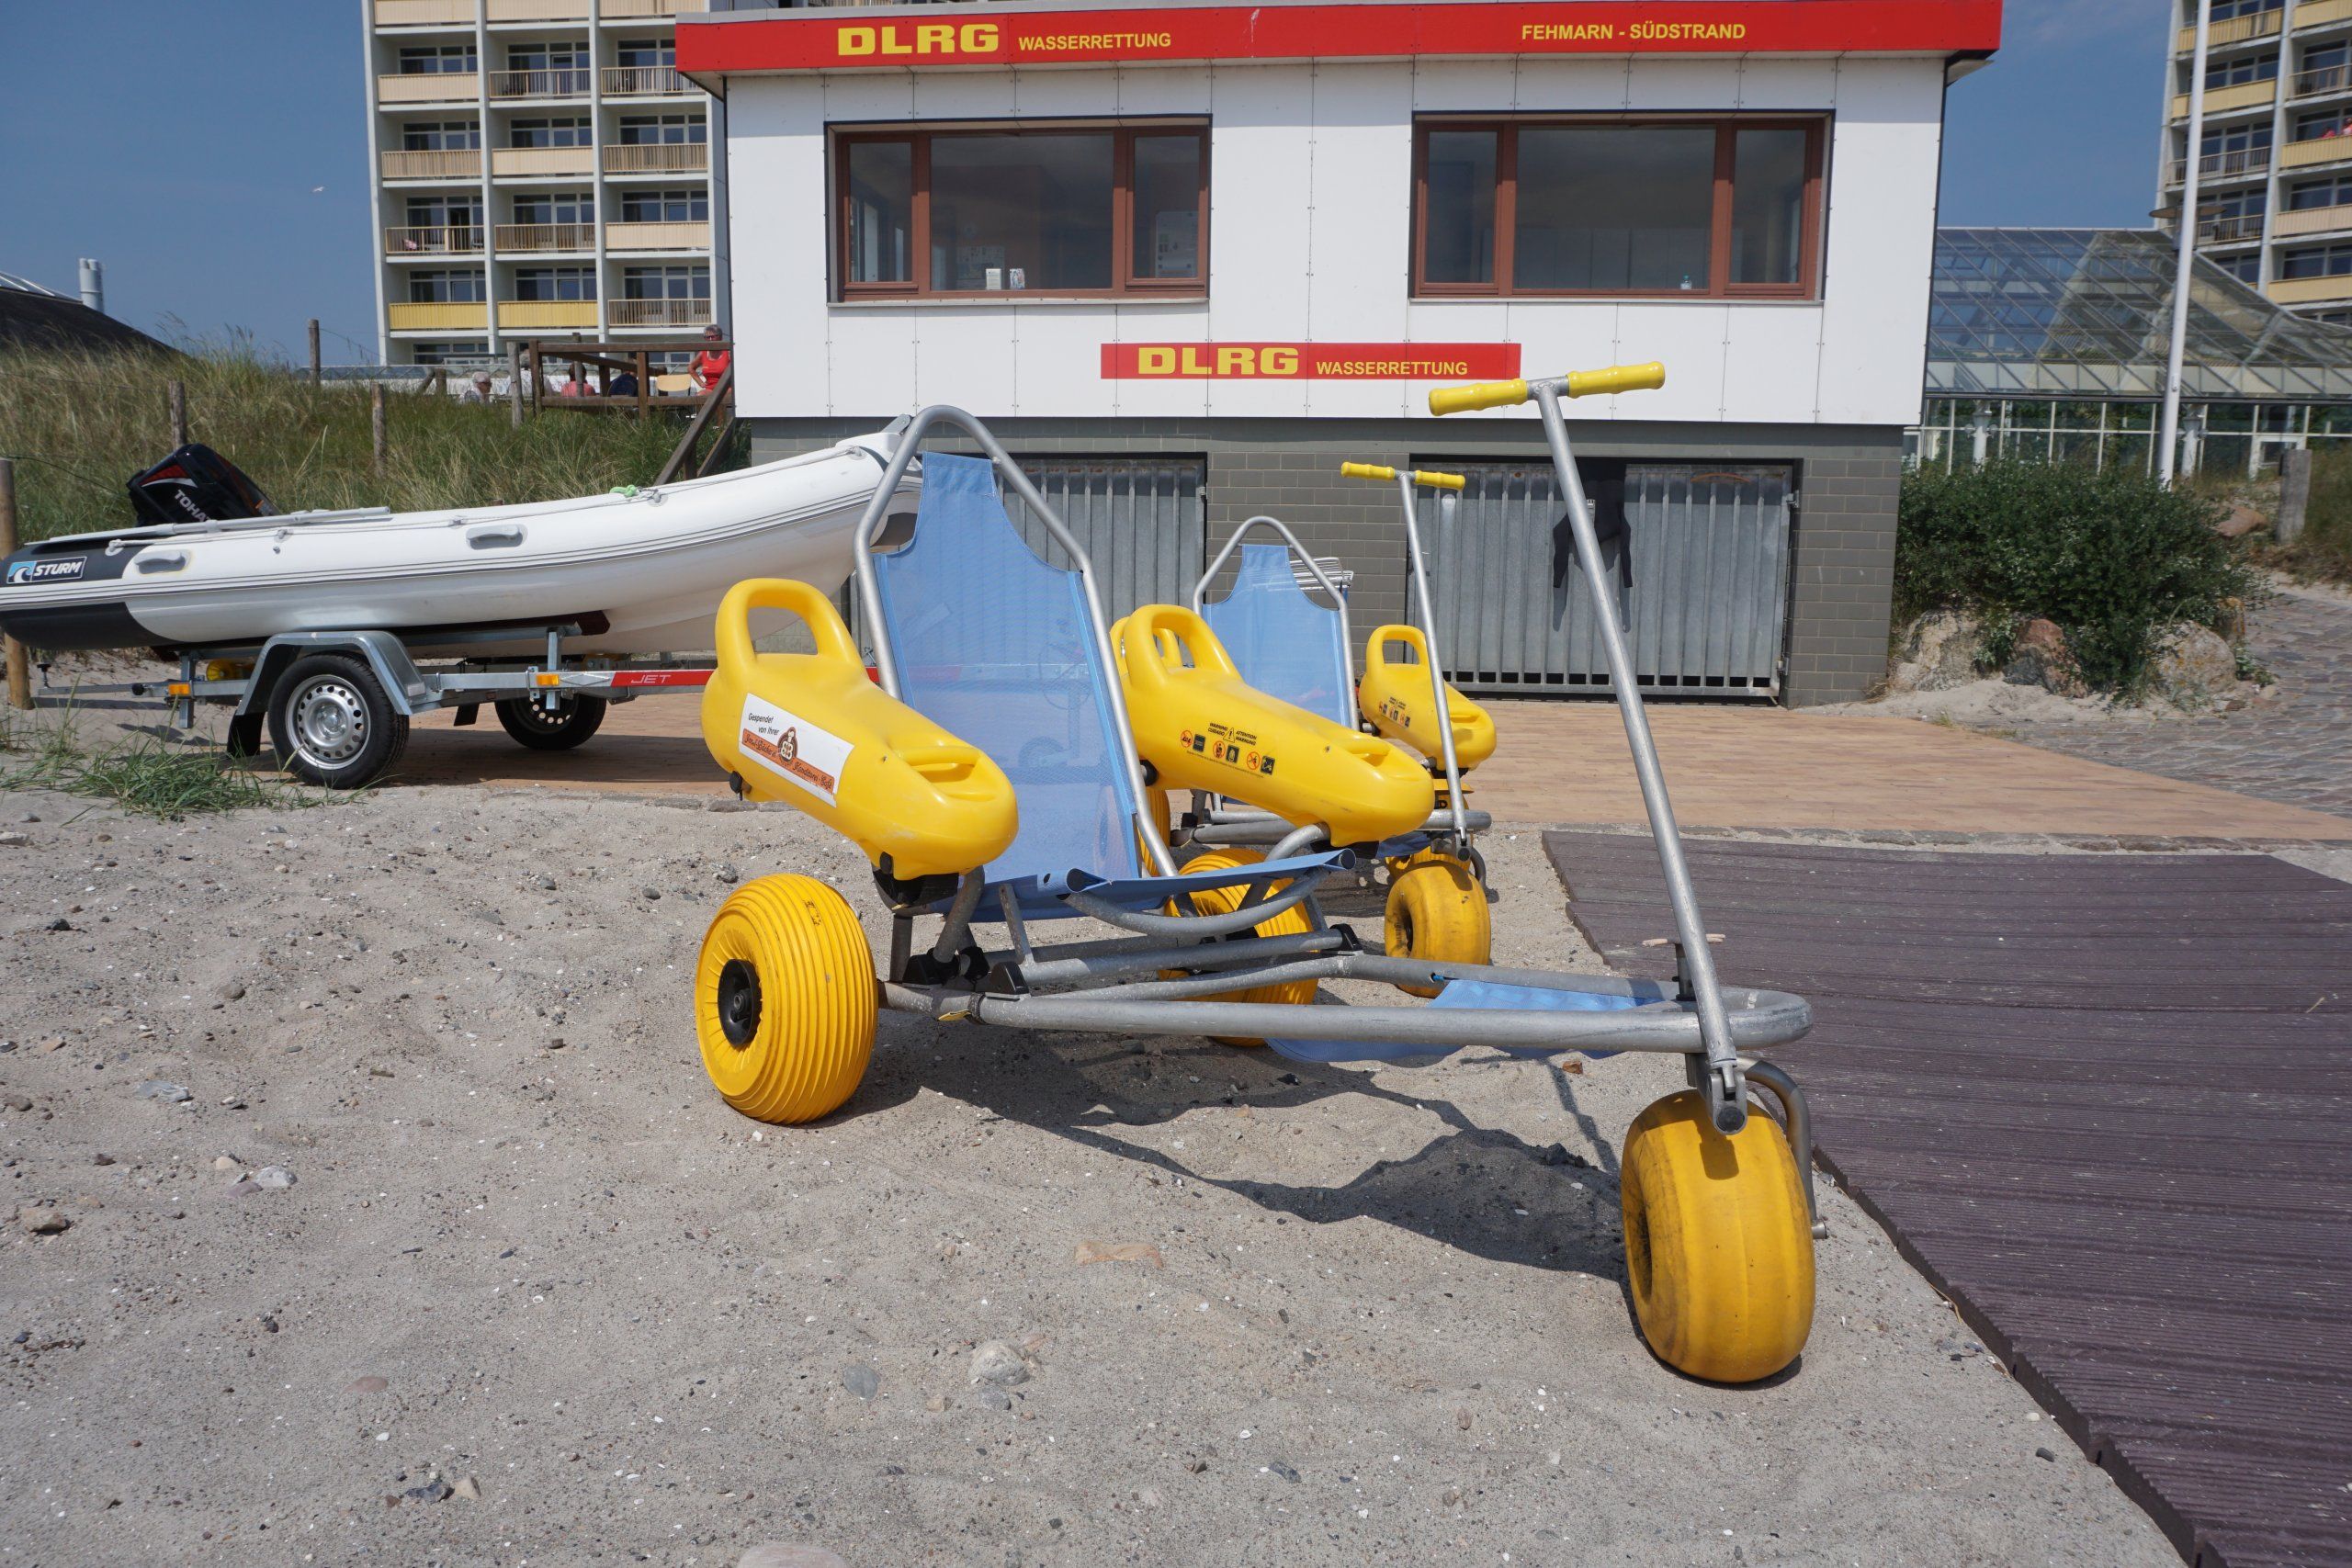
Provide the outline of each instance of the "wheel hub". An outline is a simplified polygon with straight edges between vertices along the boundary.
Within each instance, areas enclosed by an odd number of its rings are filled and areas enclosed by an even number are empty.
[[[296,695],[291,705],[296,742],[308,760],[329,768],[345,763],[360,752],[367,741],[367,711],[358,693],[342,680],[325,677],[309,682]]]
[[[762,991],[756,969],[741,959],[727,961],[718,980],[717,1008],[721,1030],[729,1043],[739,1048],[748,1046],[758,1032],[763,1005]]]

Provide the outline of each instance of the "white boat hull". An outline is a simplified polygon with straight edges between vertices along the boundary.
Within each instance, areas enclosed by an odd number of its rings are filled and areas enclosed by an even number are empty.
[[[432,513],[319,513],[131,530],[45,542],[9,558],[0,592],[0,627],[36,647],[239,648],[287,632],[384,628],[447,653],[516,651],[515,643],[480,636],[489,628],[577,625],[567,652],[625,654],[707,649],[717,604],[733,582],[752,576],[791,576],[834,592],[849,573],[854,528],[879,480],[888,447],[878,435],[753,468],[645,491],[546,503]]]

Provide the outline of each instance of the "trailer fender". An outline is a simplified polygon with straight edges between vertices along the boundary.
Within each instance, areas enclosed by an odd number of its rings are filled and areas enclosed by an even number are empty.
[[[356,654],[368,664],[395,709],[405,717],[435,707],[429,687],[395,635],[377,629],[280,634],[268,639],[254,660],[254,672],[232,715],[232,735],[250,732],[256,740],[276,682],[295,660],[312,652],[343,651]]]

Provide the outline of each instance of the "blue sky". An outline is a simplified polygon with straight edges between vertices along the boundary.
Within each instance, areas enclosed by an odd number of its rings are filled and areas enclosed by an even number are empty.
[[[247,330],[264,349],[299,356],[308,317],[321,318],[331,363],[373,358],[372,297],[358,6],[350,0],[111,0],[100,6],[0,0],[0,268],[70,293],[82,254],[105,261],[109,312],[151,332],[175,319],[199,338]],[[2011,0],[2003,55],[1952,90],[1942,196],[1947,223],[2142,225],[2152,204],[2165,0]]]

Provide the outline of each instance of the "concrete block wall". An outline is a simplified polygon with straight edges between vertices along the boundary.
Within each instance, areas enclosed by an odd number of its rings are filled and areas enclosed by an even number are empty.
[[[1360,627],[1405,617],[1405,547],[1393,489],[1340,477],[1341,461],[1442,467],[1449,461],[1541,459],[1547,449],[1535,421],[1488,422],[1450,426],[1424,421],[1143,419],[1083,420],[1055,418],[992,421],[998,438],[1017,456],[1198,456],[1205,460],[1209,554],[1220,547],[1234,526],[1259,512],[1279,516],[1317,555],[1338,557],[1356,574],[1351,598]],[[1571,426],[1579,457],[1689,463],[1788,462],[1796,465],[1798,488],[1783,699],[1792,707],[1855,699],[1885,673],[1897,495],[1902,468],[1903,431],[1885,427],[1649,424],[1612,421]],[[771,461],[887,424],[877,419],[749,420],[754,461]]]

